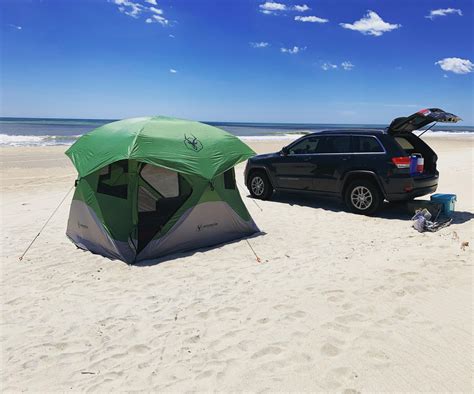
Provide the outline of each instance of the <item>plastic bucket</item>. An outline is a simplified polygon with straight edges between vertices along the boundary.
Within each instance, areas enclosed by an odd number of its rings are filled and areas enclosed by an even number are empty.
[[[431,201],[437,203],[441,203],[443,206],[443,213],[448,216],[452,216],[455,210],[455,203],[457,200],[457,196],[454,194],[446,194],[436,193],[438,194],[433,194],[431,197]]]

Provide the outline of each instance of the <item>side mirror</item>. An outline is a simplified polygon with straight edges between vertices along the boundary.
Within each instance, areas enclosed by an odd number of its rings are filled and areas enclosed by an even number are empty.
[[[289,151],[288,146],[287,148],[286,146],[282,148],[280,152],[281,154],[281,155],[285,156],[288,155]]]

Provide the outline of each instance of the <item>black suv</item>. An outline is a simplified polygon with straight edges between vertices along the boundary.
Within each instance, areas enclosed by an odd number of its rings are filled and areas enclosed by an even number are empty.
[[[437,155],[428,145],[412,132],[434,122],[458,122],[460,118],[442,110],[434,108],[422,110],[410,116],[393,120],[389,127],[383,130],[368,129],[364,130],[355,129],[351,130],[323,131],[305,135],[284,148],[280,152],[255,156],[248,160],[245,172],[245,181],[251,195],[256,198],[269,199],[275,191],[303,191],[341,198],[353,213],[371,214],[381,207],[384,200],[393,201],[407,200],[434,192],[437,187],[439,174],[436,167]],[[424,158],[424,166],[421,172],[415,172],[410,167],[411,155]]]

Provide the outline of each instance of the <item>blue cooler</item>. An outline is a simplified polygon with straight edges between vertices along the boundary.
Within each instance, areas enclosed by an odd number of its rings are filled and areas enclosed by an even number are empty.
[[[443,208],[442,212],[447,216],[450,217],[452,216],[455,210],[455,203],[457,200],[457,196],[454,194],[447,194],[438,193],[431,195],[431,201],[433,202],[442,204]]]
[[[417,174],[417,166],[418,156],[414,154],[410,156],[410,175],[413,175]]]

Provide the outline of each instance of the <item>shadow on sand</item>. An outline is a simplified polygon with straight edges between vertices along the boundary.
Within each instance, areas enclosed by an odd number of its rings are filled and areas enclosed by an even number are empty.
[[[138,267],[147,267],[157,265],[165,262],[169,262],[178,259],[191,256],[197,253],[202,253],[222,246],[240,242],[244,241],[248,242],[255,238],[266,235],[266,232],[260,231],[260,232],[253,234],[249,236],[218,244],[207,247],[196,249],[191,250],[191,251],[172,254],[167,255],[157,259],[153,259],[137,262],[131,265]],[[249,242],[249,258],[257,258],[254,255],[254,251],[251,244]]]
[[[289,205],[291,206],[295,205],[323,209],[329,211],[335,212],[348,211],[341,200],[307,194],[302,194],[287,192],[276,192],[271,201]],[[410,220],[414,213],[408,207],[406,202],[385,202],[382,208],[372,216],[385,219],[402,220]],[[474,218],[474,214],[472,212],[464,211],[456,211],[453,217],[453,224],[461,224],[469,221]],[[252,198],[249,194],[247,197]]]
[[[303,206],[335,212],[348,211],[340,200],[311,195],[312,194],[302,194],[287,192],[278,192],[273,196],[271,201],[292,206]],[[257,237],[264,236],[268,233],[260,232],[250,236],[219,244],[204,248],[197,249],[187,252],[178,253],[164,256],[162,258],[142,261],[132,265],[139,267],[143,267],[152,266],[166,262],[191,256],[197,253],[202,253],[216,248],[226,244],[231,244],[243,241],[250,241]],[[389,220],[410,220],[413,214],[408,208],[406,202],[395,202],[393,203],[385,202],[381,210],[372,216]],[[467,211],[456,211],[454,215],[452,224],[461,224],[469,221],[474,218],[474,214]],[[252,255],[253,251],[251,243],[249,243],[249,254]],[[248,195],[247,198],[253,198]],[[262,213],[265,214],[265,208]]]

